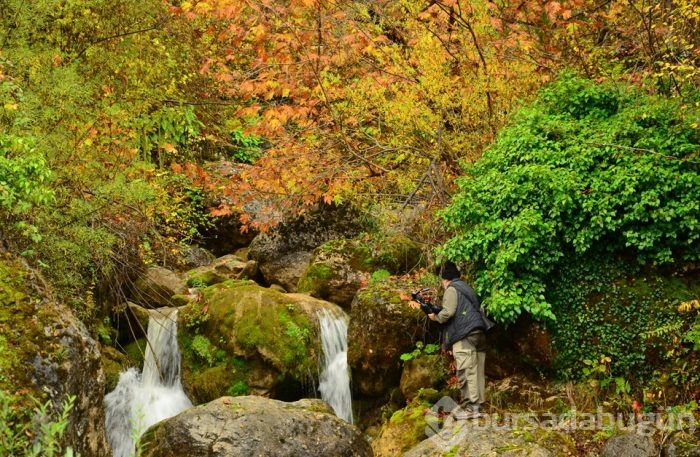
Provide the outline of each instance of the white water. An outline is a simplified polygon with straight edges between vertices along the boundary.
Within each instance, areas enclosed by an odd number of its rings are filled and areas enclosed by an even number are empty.
[[[114,457],[131,457],[135,452],[135,444],[139,437],[152,425],[160,421],[173,416],[193,405],[183,391],[180,380],[180,354],[177,342],[177,308],[162,308],[151,311],[147,333],[147,343],[143,372],[133,367],[121,373],[117,387],[105,397],[107,433]]]
[[[321,396],[333,409],[338,417],[348,422],[353,423],[350,383],[350,374],[347,361],[347,333],[348,325],[347,318],[344,314],[334,315],[327,310],[323,310],[318,313],[321,332],[321,340],[323,352],[323,364],[320,379],[319,389]]]

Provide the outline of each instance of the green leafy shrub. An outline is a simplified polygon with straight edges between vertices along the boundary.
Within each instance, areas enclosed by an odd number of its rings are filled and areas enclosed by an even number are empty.
[[[255,162],[262,154],[262,147],[264,143],[263,139],[257,136],[244,133],[242,129],[235,129],[230,134],[230,139],[232,147],[231,155],[237,162],[251,164]]]
[[[399,358],[404,361],[408,361],[414,359],[423,355],[431,355],[439,351],[440,347],[438,344],[434,344],[430,343],[427,345],[420,341],[416,341],[416,348],[412,352],[408,353],[403,353]]]
[[[22,415],[22,411],[17,411],[12,397],[0,390],[0,455],[7,456],[46,457],[73,456],[73,451],[71,447],[66,447],[61,443],[69,421],[69,415],[74,407],[76,396],[70,396],[62,403],[60,411],[54,411],[50,400],[44,403],[35,400],[37,405],[34,409],[32,416],[35,425],[33,429],[30,420]],[[31,442],[29,437],[34,437]]]
[[[524,311],[539,319],[555,320],[547,278],[558,270],[564,260],[584,265],[599,254],[612,257],[624,256],[640,263],[661,264],[700,259],[700,176],[697,155],[700,133],[697,123],[700,107],[680,100],[650,96],[628,87],[598,84],[566,73],[561,79],[544,90],[535,104],[518,113],[480,160],[466,168],[466,175],[457,181],[460,190],[442,216],[446,225],[454,234],[440,250],[439,254],[456,261],[469,261],[475,264],[475,285],[490,313],[501,321],[512,322]]]

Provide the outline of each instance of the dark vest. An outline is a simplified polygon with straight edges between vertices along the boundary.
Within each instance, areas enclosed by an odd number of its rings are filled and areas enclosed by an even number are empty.
[[[459,279],[454,279],[447,287],[454,287],[458,292],[458,302],[455,314],[452,318],[445,323],[443,329],[443,347],[449,351],[454,343],[462,339],[474,331],[479,329],[484,330],[484,325],[479,308],[480,304],[477,296],[471,288]]]

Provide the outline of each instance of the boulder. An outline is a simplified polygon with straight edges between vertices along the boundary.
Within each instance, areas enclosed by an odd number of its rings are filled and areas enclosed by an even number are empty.
[[[70,445],[76,453],[86,457],[108,456],[109,448],[106,439],[103,400],[105,388],[105,377],[101,367],[99,344],[91,336],[84,324],[77,318],[69,307],[53,301],[40,276],[19,260],[9,258],[0,260],[0,357],[0,391],[10,393],[12,409],[19,413],[13,427],[26,426],[35,438],[42,432],[29,423],[21,425],[21,420],[30,419],[36,405],[31,399],[35,398],[43,405],[48,403],[47,413],[52,421],[57,421],[69,397],[75,397],[74,405],[70,411],[64,439],[59,444]]]
[[[607,440],[603,446],[600,453],[600,457],[655,457],[659,455],[659,450],[657,445],[651,436],[646,436],[642,434],[632,433],[626,433],[614,436]]]
[[[156,308],[166,306],[175,306],[179,303],[172,297],[176,295],[184,295],[188,293],[188,288],[186,283],[180,275],[168,269],[156,266],[153,266],[148,268],[145,274],[134,283],[134,287],[131,293],[133,301],[143,306]]]
[[[446,380],[449,373],[449,368],[447,358],[440,354],[435,354],[431,355],[424,355],[412,359],[405,362],[401,375],[399,387],[402,394],[406,399],[412,399],[417,395],[421,389],[430,388],[441,388]]]
[[[337,304],[343,307],[349,307],[358,289],[366,282],[370,274],[378,270],[385,270],[390,274],[396,275],[406,273],[421,264],[421,252],[417,244],[404,235],[398,234],[389,236],[381,234],[366,234],[360,239],[338,239],[327,242],[313,251],[309,264],[300,277],[297,287],[298,292],[307,292],[314,296]]]
[[[190,269],[208,265],[214,261],[216,257],[208,250],[198,246],[186,246],[181,249],[181,253],[184,264],[184,268]]]
[[[321,205],[315,211],[311,211],[297,218],[281,224],[268,232],[259,234],[250,245],[249,258],[257,261],[263,277],[268,284],[280,284],[286,291],[295,292],[300,278],[310,261],[314,250],[326,242],[333,239],[352,238],[362,230],[362,218],[355,212],[347,207],[332,205]]]
[[[358,292],[351,306],[348,333],[348,362],[353,374],[353,388],[356,393],[372,397],[382,396],[392,387],[398,385],[401,373],[401,354],[412,352],[416,341],[425,341],[429,336],[426,331],[432,327],[422,312],[409,306],[407,298],[409,291],[417,289],[418,285],[395,280],[382,280],[370,281],[366,288]]]
[[[355,295],[363,283],[367,281],[369,275],[370,259],[357,241],[345,240],[331,240],[313,251],[309,264],[303,272],[296,287],[299,292],[305,292],[311,295],[337,304],[342,307],[349,307]]]
[[[376,457],[442,457],[447,455],[464,456],[552,457],[556,455],[578,455],[575,442],[563,432],[538,428],[534,425],[520,423],[515,418],[505,421],[503,416],[486,414],[478,419],[461,418],[450,413],[458,405],[446,396],[438,400],[429,400],[421,396],[413,399],[403,408],[393,413],[390,420],[386,423],[381,432],[371,443]]]
[[[372,448],[356,427],[337,418],[324,401],[307,399],[292,403],[252,396],[223,397],[206,404],[192,408],[174,417],[161,422],[147,431],[142,440],[146,445],[141,455],[145,457],[220,457],[251,456],[288,457],[372,456]]]
[[[341,311],[336,305],[302,294],[288,294],[260,286],[250,281],[234,281],[230,280],[201,290],[201,298],[180,309],[178,326],[183,356],[183,385],[195,403],[210,401],[223,395],[255,394],[287,399],[297,399],[303,397],[304,389],[318,375],[321,352],[318,318],[317,313],[322,310]]]
[[[252,279],[257,273],[257,263],[252,260],[244,260],[235,255],[226,255],[213,260],[210,264],[193,269],[185,273],[187,280],[187,284],[192,287],[203,287],[223,282],[230,279]]]

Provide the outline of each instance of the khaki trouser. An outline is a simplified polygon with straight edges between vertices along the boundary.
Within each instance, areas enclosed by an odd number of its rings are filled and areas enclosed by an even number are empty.
[[[462,401],[466,401],[473,404],[482,404],[485,400],[485,336],[483,332],[472,333],[463,339],[458,341],[453,345],[452,350],[456,365],[457,375],[460,387],[462,397]]]

